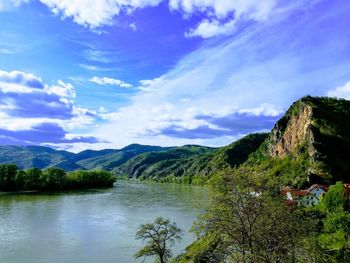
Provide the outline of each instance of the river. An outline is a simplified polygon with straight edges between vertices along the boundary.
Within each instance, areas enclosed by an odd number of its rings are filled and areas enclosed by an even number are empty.
[[[113,263],[142,262],[133,258],[133,254],[142,244],[134,239],[137,228],[141,224],[151,222],[158,216],[166,217],[176,222],[179,227],[183,229],[185,234],[183,240],[176,245],[174,252],[179,253],[196,238],[188,232],[193,222],[201,209],[201,205],[208,200],[208,193],[204,188],[186,185],[128,182],[118,181],[113,188],[105,189],[58,193],[14,194],[0,194],[0,263],[7,263]]]

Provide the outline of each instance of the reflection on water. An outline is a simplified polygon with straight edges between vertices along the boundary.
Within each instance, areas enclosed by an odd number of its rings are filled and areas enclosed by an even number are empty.
[[[201,207],[208,199],[207,191],[203,188],[185,185],[167,184],[143,184],[135,182],[117,182],[114,188],[60,193],[0,194],[0,262],[13,263],[30,263],[51,262],[56,263],[106,262],[119,262],[124,263],[135,262],[132,255],[141,244],[133,238],[137,228],[140,224],[153,221],[155,217],[160,216],[167,217],[176,222],[185,232],[185,238],[176,248],[177,254],[195,239],[188,231],[199,212]]]

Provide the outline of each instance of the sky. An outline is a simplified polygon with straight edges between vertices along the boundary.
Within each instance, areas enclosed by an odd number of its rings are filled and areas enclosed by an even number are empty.
[[[86,149],[120,148],[132,143],[168,146],[191,144],[218,146],[226,145],[249,133],[269,131],[293,102],[306,95],[327,96],[350,99],[350,1],[339,0],[86,0],[0,0],[0,145],[40,145],[77,152]]]

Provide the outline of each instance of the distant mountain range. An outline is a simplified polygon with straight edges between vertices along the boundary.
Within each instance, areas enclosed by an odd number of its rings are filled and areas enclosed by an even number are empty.
[[[156,180],[167,177],[175,177],[208,178],[212,174],[223,169],[248,166],[256,172],[278,177],[283,179],[286,185],[300,186],[308,182],[319,182],[330,183],[340,180],[350,182],[350,101],[321,97],[313,97],[307,96],[295,102],[281,119],[275,125],[270,133],[251,134],[225,147],[216,148],[194,145],[189,145],[178,147],[164,147],[133,144],[119,150],[111,149],[98,151],[88,150],[75,154],[70,152],[55,150],[47,147],[35,146],[20,147],[16,146],[0,146],[0,164],[14,163],[21,169],[35,167],[43,169],[56,166],[69,171],[80,169],[103,169],[111,171],[120,176],[126,176],[136,178],[152,178]]]
[[[169,147],[149,146],[136,144],[132,144],[122,149],[107,149],[98,151],[92,150],[86,150],[76,154],[67,151],[57,150],[48,147],[36,146],[0,146],[0,164],[9,164],[7,163],[16,164],[21,169],[26,169],[34,167],[42,169],[53,167],[58,167],[67,171],[71,171],[81,169],[99,169],[112,170],[133,157],[146,152],[151,152],[166,151],[172,148]]]

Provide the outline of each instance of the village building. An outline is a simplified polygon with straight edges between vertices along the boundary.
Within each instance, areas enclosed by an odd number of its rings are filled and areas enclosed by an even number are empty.
[[[323,195],[328,191],[328,187],[324,185],[320,184],[313,184],[312,186],[305,190],[299,190],[293,189],[289,187],[286,187],[281,190],[281,195],[285,197],[287,206],[288,205],[309,206],[313,206],[319,203],[320,200]]]

